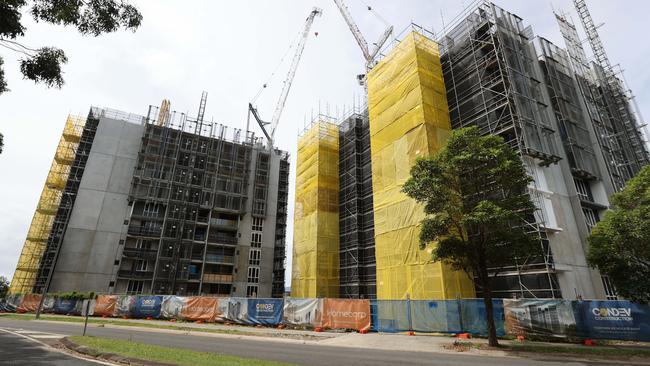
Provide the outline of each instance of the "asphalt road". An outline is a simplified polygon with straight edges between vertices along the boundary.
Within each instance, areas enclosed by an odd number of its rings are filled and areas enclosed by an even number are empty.
[[[63,353],[55,351],[35,341],[23,337],[19,335],[8,333],[0,330],[0,365],[23,365],[36,366],[40,365],[71,366],[96,366],[101,364],[73,357]]]
[[[505,366],[516,365],[527,366],[594,365],[603,365],[603,363],[546,361],[542,358],[530,359],[503,357],[484,357],[453,354],[419,352],[387,351],[372,349],[311,345],[254,340],[234,337],[211,337],[173,334],[124,328],[89,327],[87,333],[88,335],[118,339],[127,339],[136,342],[207,352],[213,352],[237,356],[286,362],[301,365],[329,366],[334,365],[376,366],[387,365],[434,365],[457,366],[492,365]],[[23,329],[69,335],[80,335],[83,327],[73,324],[59,324],[8,319],[0,319],[0,328]],[[5,360],[9,360],[9,364],[38,365],[38,363],[11,363],[11,360],[23,360],[27,350],[16,350],[17,346],[30,347],[22,341],[5,337],[0,340],[0,364]],[[72,362],[65,365],[77,365]]]

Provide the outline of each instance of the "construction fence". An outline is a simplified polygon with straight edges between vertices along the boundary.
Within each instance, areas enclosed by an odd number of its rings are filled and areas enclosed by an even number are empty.
[[[46,296],[43,305],[43,313],[71,315],[84,315],[88,306],[89,316],[162,319],[174,319],[183,321],[226,322],[250,325],[276,326],[280,324],[306,328],[349,329],[364,332],[369,330],[392,333],[410,331],[436,333],[470,333],[476,335],[487,335],[486,311],[483,299],[441,300],[362,300],[322,298],[306,299],[289,298],[275,299],[194,296],[119,295],[100,295],[92,300],[72,300]],[[599,300],[579,301],[551,299],[523,299],[519,300],[495,299],[493,304],[496,329],[499,336],[523,336],[527,338],[554,339],[572,339],[581,338],[650,341],[650,306],[626,301]],[[35,313],[41,299],[41,295],[12,295],[0,300],[0,312]]]

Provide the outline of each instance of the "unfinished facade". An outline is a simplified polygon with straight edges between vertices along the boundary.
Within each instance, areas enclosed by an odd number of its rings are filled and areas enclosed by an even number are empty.
[[[539,210],[528,222],[529,230],[540,238],[540,254],[512,266],[511,270],[495,278],[496,293],[502,297],[616,298],[609,282],[586,264],[586,237],[609,205],[608,196],[620,189],[648,160],[642,135],[632,116],[629,100],[624,95],[620,80],[612,81],[599,65],[588,66],[574,26],[558,15],[562,32],[569,47],[568,53],[543,38],[534,39],[532,28],[524,26],[522,19],[488,2],[481,1],[466,9],[439,38],[443,51],[443,67],[453,129],[476,124],[484,133],[498,134],[518,150],[534,181],[528,189]],[[576,1],[579,14],[585,11],[583,1]]]
[[[85,122],[73,165],[67,178],[65,195],[54,219],[43,255],[33,257],[39,264],[39,270],[32,287],[34,292],[92,291],[103,293],[200,295],[205,294],[257,297],[282,296],[284,291],[284,261],[289,162],[287,152],[269,149],[251,134],[243,138],[241,131],[203,120],[205,95],[196,118],[151,106],[147,117],[93,108]]]
[[[354,112],[339,124],[339,203],[340,271],[340,298],[365,298],[372,299],[376,298],[376,269],[374,237],[374,223],[370,139],[368,113],[364,111]]]

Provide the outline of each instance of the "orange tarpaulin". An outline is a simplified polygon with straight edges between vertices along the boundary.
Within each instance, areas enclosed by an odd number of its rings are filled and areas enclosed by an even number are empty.
[[[219,311],[219,299],[215,297],[189,297],[185,299],[186,303],[183,307],[180,314],[182,319],[194,321],[200,320],[207,322],[214,322],[217,318],[221,318],[222,315]]]
[[[360,330],[369,330],[371,326],[370,301],[368,300],[329,299],[323,299],[323,307],[322,326],[328,328],[353,329]]]
[[[116,316],[117,304],[118,296],[112,295],[98,295],[95,301],[93,316]]]
[[[41,300],[41,295],[37,294],[28,294],[24,296],[20,305],[16,311],[17,313],[36,312],[37,309]]]

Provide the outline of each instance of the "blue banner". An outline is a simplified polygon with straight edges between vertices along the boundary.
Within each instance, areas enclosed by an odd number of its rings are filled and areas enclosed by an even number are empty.
[[[75,299],[64,299],[58,298],[55,300],[53,312],[57,314],[70,314],[75,313],[75,308],[77,304],[77,300]]]
[[[156,318],[160,317],[161,312],[162,296],[137,296],[133,310],[133,317],[140,318],[144,318],[149,317]]]
[[[585,338],[606,339],[631,340],[640,341],[650,341],[650,306],[646,305],[638,304],[627,301],[604,301],[593,300],[575,302],[574,306],[578,328],[578,333]]]
[[[266,299],[250,298],[248,301],[248,309],[247,314],[248,320],[251,324],[272,325],[276,325],[282,322],[283,299]]]

